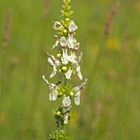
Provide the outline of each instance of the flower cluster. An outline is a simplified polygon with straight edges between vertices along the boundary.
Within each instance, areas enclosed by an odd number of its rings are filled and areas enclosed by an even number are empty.
[[[57,53],[56,55],[52,55],[48,53],[48,61],[53,70],[51,74],[50,75],[50,79],[54,77],[54,76],[58,74],[61,75],[62,79],[57,83],[50,83],[46,78],[44,74],[43,77],[42,77],[48,86],[49,90],[49,99],[50,101],[54,101],[58,98],[62,98],[62,105],[56,111],[55,116],[57,124],[58,127],[68,123],[68,121],[70,117],[70,112],[72,103],[72,99],[76,105],[80,105],[80,95],[82,88],[83,90],[86,84],[87,80],[88,79],[84,79],[81,72],[80,64],[82,61],[82,53],[83,52],[79,53],[80,43],[76,40],[75,35],[78,28],[74,21],[70,18],[73,13],[70,9],[71,9],[70,2],[70,0],[63,0],[63,7],[62,14],[63,20],[54,22],[53,28],[57,33],[55,36],[56,40],[55,44],[51,48],[55,50],[58,52]],[[81,81],[83,81],[81,85],[74,87],[70,83],[72,79],[73,74],[76,74]]]

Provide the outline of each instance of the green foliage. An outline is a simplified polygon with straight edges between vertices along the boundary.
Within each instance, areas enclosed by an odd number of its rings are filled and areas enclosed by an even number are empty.
[[[62,16],[66,22],[70,21],[66,19],[70,19],[73,14],[73,11],[71,9],[71,0],[63,0],[63,4],[61,13],[62,15]]]
[[[70,140],[67,135],[67,132],[64,130],[58,130],[53,133],[51,135],[50,133],[49,140]]]
[[[65,107],[61,107],[61,105],[55,112],[55,116],[54,116],[56,120],[56,123],[58,128],[62,128],[63,129],[65,125],[64,124],[64,115],[68,113],[69,115],[70,111],[69,108],[67,111]],[[70,115],[69,118],[70,120]]]

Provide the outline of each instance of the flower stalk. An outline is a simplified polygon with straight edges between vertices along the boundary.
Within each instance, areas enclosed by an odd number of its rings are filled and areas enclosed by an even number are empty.
[[[46,83],[48,87],[49,91],[49,100],[51,101],[55,101],[59,98],[63,101],[56,111],[55,112],[54,116],[56,120],[56,125],[58,129],[57,131],[51,134],[49,140],[66,140],[68,139],[66,131],[64,127],[69,124],[71,110],[72,108],[72,103],[74,102],[76,106],[80,105],[80,98],[81,90],[84,89],[87,81],[87,79],[84,79],[81,72],[80,64],[82,61],[82,51],[79,56],[78,54],[79,54],[80,43],[77,41],[75,36],[78,29],[77,25],[75,24],[74,20],[72,20],[73,11],[71,9],[71,0],[63,0],[62,10],[61,11],[61,16],[63,18],[59,21],[54,22],[53,28],[56,32],[55,39],[56,37],[56,41],[52,47],[52,49],[58,54],[54,55],[48,53],[48,62],[52,68],[53,69],[51,74],[50,75],[50,79],[57,75],[60,75],[61,77],[58,82],[54,83],[51,83],[50,80],[47,80],[44,74],[43,77],[42,77]],[[73,87],[72,83],[72,79],[73,75],[77,75],[77,76],[81,82],[81,85]],[[60,134],[60,139],[59,137]]]

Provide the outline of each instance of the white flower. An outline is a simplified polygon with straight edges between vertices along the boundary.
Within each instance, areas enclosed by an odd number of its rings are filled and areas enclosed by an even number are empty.
[[[69,57],[67,51],[67,49],[62,49],[62,55],[61,60],[63,65],[67,65],[69,61]]]
[[[62,49],[62,53],[63,51],[61,59],[63,65],[67,65],[69,61],[70,62],[73,63],[77,63],[77,57],[74,52],[70,52],[72,53],[69,55],[68,54],[67,49]]]
[[[72,36],[74,35],[69,35],[68,38],[67,42],[68,44],[68,48],[73,50],[76,51],[79,49],[80,45],[80,43],[76,41],[76,39]]]
[[[65,37],[61,37],[60,39],[60,43],[61,47],[67,47],[67,43],[68,45],[66,38]]]
[[[57,70],[56,66],[54,62],[51,58],[50,56],[48,59],[48,63],[49,62],[52,67],[53,65],[53,71],[50,76],[50,78],[51,78],[56,75]]]
[[[51,73],[50,78],[54,77],[55,76],[57,71],[57,67],[61,65],[60,64],[59,60],[55,59],[55,57],[51,55],[47,54],[51,57],[48,58],[48,61],[53,68],[53,72]]]
[[[76,23],[72,20],[70,23],[68,28],[69,28],[70,33],[71,33],[75,32],[78,28],[75,24]]]
[[[73,53],[73,56],[75,60],[75,63],[74,63],[75,65],[74,65],[75,66],[75,69],[80,80],[83,80],[83,76],[82,76],[81,69],[79,64],[81,61],[82,60],[82,52],[78,58],[77,57],[76,55],[74,56],[74,53]],[[74,62],[74,61],[73,62]]]
[[[77,106],[80,105],[80,89],[79,91],[77,91],[76,95],[75,93],[74,101]]]
[[[55,101],[57,99],[58,93],[58,86],[52,83],[49,83],[47,79],[46,79],[44,75],[42,77],[45,82],[46,82],[49,87],[49,93],[50,91],[49,96],[49,100],[51,101]]]
[[[62,30],[64,28],[62,24],[58,21],[57,21],[55,22],[54,23],[54,27],[53,25],[54,30]]]
[[[79,65],[77,63],[76,65],[76,71],[78,76],[80,80],[83,80],[83,77],[81,73],[81,69]]]
[[[76,51],[80,48],[80,43],[78,42],[76,43],[75,44],[73,50]]]
[[[74,88],[73,87],[73,91],[75,94],[74,101],[76,105],[80,105],[80,87],[78,86]]]
[[[71,79],[71,77],[73,72],[74,71],[70,69],[65,73],[66,79]]]
[[[64,107],[69,107],[71,104],[71,100],[69,96],[65,97],[64,96],[62,103]]]
[[[73,51],[69,52],[72,54],[68,55],[67,49],[62,49],[62,53],[63,51],[61,59],[63,65],[66,65],[70,62],[74,64],[73,66],[75,66],[73,68],[75,69],[71,69],[71,68],[65,73],[66,79],[71,79],[71,76],[74,70],[76,71],[79,78],[81,81],[83,78],[81,72],[81,70],[79,64],[82,58],[82,52],[81,55],[77,58],[78,57],[74,54],[76,53]]]
[[[73,49],[74,48],[74,44],[75,40],[72,35],[69,35],[68,40],[68,47],[69,49]]]
[[[69,114],[67,113],[65,114],[64,115],[64,124],[68,124],[69,116]]]
[[[69,61],[73,63],[77,63],[77,55],[76,57],[75,52],[71,52],[71,55],[69,57]]]
[[[49,100],[51,101],[55,101],[57,99],[58,93],[57,89],[55,87],[53,91],[52,89],[52,93],[51,91],[49,95]]]
[[[82,58],[82,52],[81,55],[77,58],[76,54],[75,56],[75,52],[73,52],[72,50],[70,55],[68,55],[67,49],[62,49],[62,53],[63,51],[61,59],[63,65],[66,65],[70,62],[74,64],[74,68],[73,66],[74,69],[71,69],[71,68],[65,73],[66,79],[71,79],[71,76],[75,68],[75,72],[76,71],[78,76],[80,79],[81,81],[83,79],[80,68],[79,64]]]
[[[87,79],[85,79],[85,80],[81,85],[74,88],[73,87],[73,91],[75,94],[74,101],[76,105],[80,105],[80,91],[85,88],[86,82],[87,84]]]

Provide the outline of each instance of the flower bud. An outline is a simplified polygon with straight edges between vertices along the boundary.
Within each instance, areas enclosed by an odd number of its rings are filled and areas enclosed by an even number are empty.
[[[60,74],[62,72],[61,68],[57,71],[59,71]]]
[[[74,92],[71,91],[70,94],[70,96],[74,96]]]
[[[63,94],[63,92],[59,92],[59,96],[62,96]]]
[[[61,58],[61,54],[59,52],[57,55],[57,58]]]
[[[68,18],[65,19],[66,22],[70,22],[70,19]]]
[[[63,32],[65,33],[63,34],[67,34],[67,30],[65,28]]]
[[[56,114],[57,116],[61,116],[61,112],[59,111],[57,111]]]
[[[63,72],[66,72],[67,71],[67,67],[65,66],[63,66],[62,69]]]

